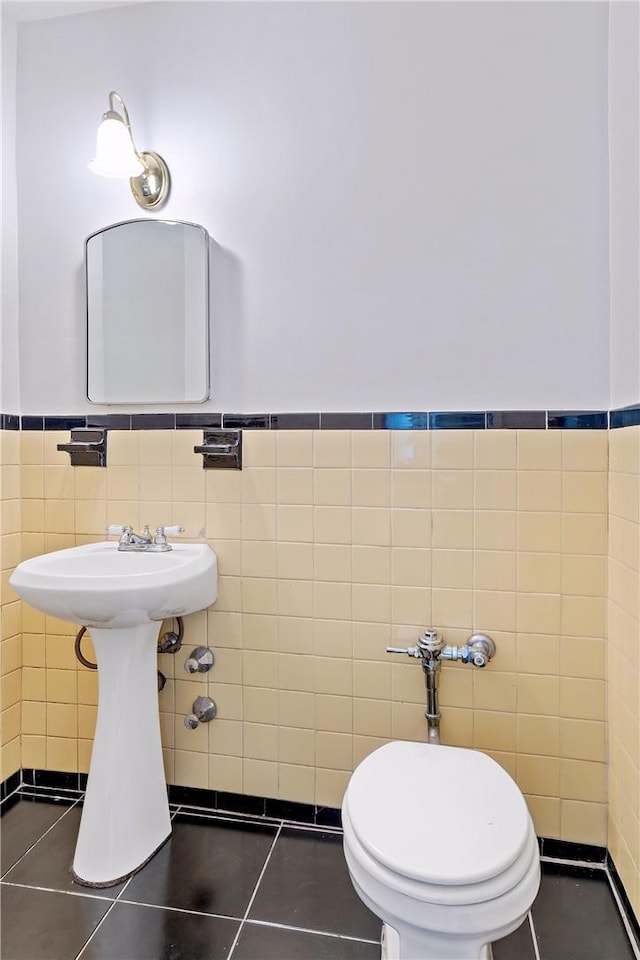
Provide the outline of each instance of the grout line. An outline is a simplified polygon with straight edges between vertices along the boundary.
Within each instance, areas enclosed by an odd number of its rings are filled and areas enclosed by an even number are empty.
[[[235,937],[228,954],[226,960],[231,960],[234,951],[237,944],[244,925],[254,901],[278,839],[281,833],[283,824],[281,823],[274,838],[248,904],[243,918],[239,926]]]
[[[84,792],[76,790],[66,790],[62,788],[51,789],[47,788],[41,788],[30,785],[24,786],[23,784],[16,793],[20,796],[57,800],[64,799],[71,799],[78,800],[84,798]]]
[[[268,817],[258,814],[250,814],[214,808],[199,807],[191,805],[181,805],[179,809],[181,813],[196,816],[203,816],[214,817],[220,819],[231,820],[235,822],[243,821],[249,823],[263,823],[276,826],[283,822],[282,819],[274,817]]]
[[[78,801],[73,802],[51,826],[36,840],[34,842],[10,868],[4,873],[0,879],[4,879],[17,865],[21,863],[28,854],[39,844],[41,840],[51,832],[70,812],[73,809],[77,806]]]
[[[96,899],[114,903],[117,902],[113,898],[100,895],[96,893],[83,893],[71,890],[62,890],[58,888],[27,884],[14,882],[9,880],[2,880],[1,883],[4,886],[8,886],[30,890],[36,890],[44,892],[53,892],[74,897],[83,897],[91,899]],[[88,890],[89,888],[83,888]]]
[[[605,864],[605,870],[610,888],[623,923],[629,941],[636,960],[640,960],[640,946],[638,945],[635,933],[628,919],[623,905],[615,885],[612,881],[611,874],[609,869]]]
[[[0,803],[0,807],[11,797],[15,796],[20,790],[23,784],[18,784],[16,788],[10,793],[5,796]]]
[[[535,960],[541,960],[539,951],[538,947],[537,938],[534,925],[533,918],[531,909],[528,913],[528,918],[531,936],[532,936],[533,945]]]
[[[544,856],[540,856],[540,862],[551,863],[568,866],[599,870],[606,872],[606,865],[601,862],[594,862],[550,857]]]
[[[115,898],[115,902],[125,902],[132,903],[135,901],[126,901],[123,899],[126,891],[133,880],[138,874],[142,872],[144,868],[150,860],[146,860],[144,864],[133,872],[124,882],[123,888]],[[156,850],[150,859],[154,858],[171,838],[171,833],[160,849]],[[173,825],[173,821],[178,812],[179,808],[178,808],[171,814],[170,821]]]
[[[309,830],[313,832],[331,833],[339,836],[343,836],[343,831],[340,827],[324,826],[316,824],[308,824],[297,821],[293,821],[283,820],[283,826],[287,829],[305,831]]]
[[[262,926],[296,932],[301,932],[309,934],[328,937],[360,943],[365,943],[380,946],[380,941],[357,937],[328,931],[297,927],[291,925],[274,922],[255,919],[245,919],[247,924]]]
[[[90,943],[114,908],[117,900],[113,900],[110,907],[107,910],[95,928],[84,943],[75,958],[75,960],[80,960],[81,957],[89,943]]]
[[[238,923],[242,923],[242,918],[229,915],[205,912],[161,904],[156,904],[139,901],[134,901],[126,899],[120,899],[116,902],[137,907],[145,907],[147,908],[174,912],[194,916],[234,921]]]
[[[214,820],[234,823],[261,824],[277,827],[281,824],[288,829],[336,834],[341,836],[343,832],[340,827],[330,826],[285,819],[271,818],[260,815],[237,813],[208,808],[198,808],[184,805],[177,808],[182,815],[193,816],[198,816]]]

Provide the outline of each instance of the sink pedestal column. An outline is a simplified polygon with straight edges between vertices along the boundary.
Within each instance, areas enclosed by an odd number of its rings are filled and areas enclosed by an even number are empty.
[[[157,639],[161,623],[149,622],[138,626],[117,629],[89,628],[97,657],[99,686],[97,722],[85,799],[73,867],[74,878],[86,886],[110,886],[134,873],[145,863],[170,835],[171,827],[160,734],[157,683]]]

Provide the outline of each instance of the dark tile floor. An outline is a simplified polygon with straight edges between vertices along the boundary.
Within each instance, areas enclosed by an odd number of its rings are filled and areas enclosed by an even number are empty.
[[[272,820],[197,812],[184,806],[173,809],[173,836],[157,855],[130,881],[108,889],[92,890],[73,883],[69,874],[81,810],[81,796],[23,787],[2,803],[0,904],[2,960],[380,960],[380,921],[363,906],[352,889],[345,866],[340,832]],[[635,956],[604,871],[544,863],[541,889],[530,916],[518,931],[494,945],[495,960],[633,960]]]

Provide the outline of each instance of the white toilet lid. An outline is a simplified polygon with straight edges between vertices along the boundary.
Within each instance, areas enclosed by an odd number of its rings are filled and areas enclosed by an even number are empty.
[[[530,818],[523,796],[510,776],[489,756],[473,750],[437,745],[396,741],[377,749],[360,764],[352,776],[344,800],[355,835],[368,853],[384,866],[407,877],[433,884],[452,885],[477,883],[496,876],[506,870],[522,852],[527,842]]]

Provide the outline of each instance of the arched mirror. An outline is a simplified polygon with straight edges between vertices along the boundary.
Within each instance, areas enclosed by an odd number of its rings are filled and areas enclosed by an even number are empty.
[[[90,402],[110,404],[202,402],[209,397],[209,236],[203,226],[177,221],[144,219],[118,223],[95,232],[85,242],[88,347],[87,378],[87,395]]]

